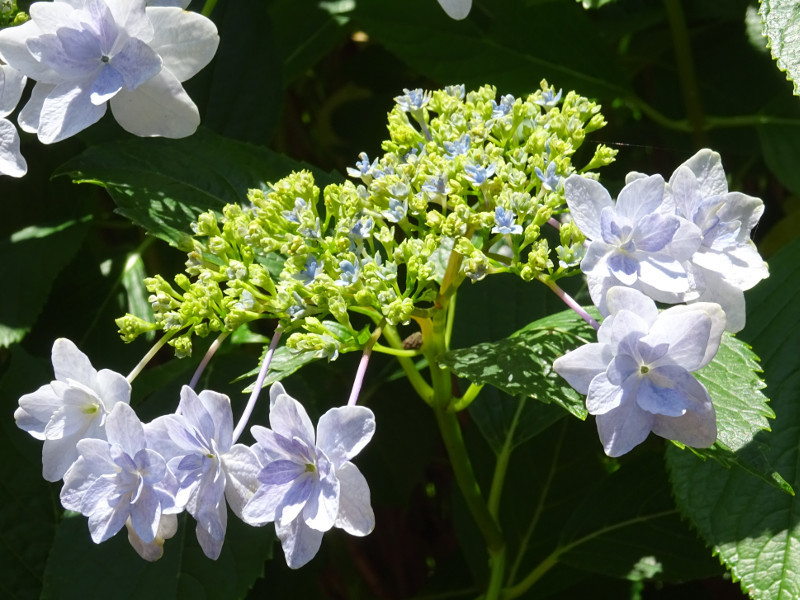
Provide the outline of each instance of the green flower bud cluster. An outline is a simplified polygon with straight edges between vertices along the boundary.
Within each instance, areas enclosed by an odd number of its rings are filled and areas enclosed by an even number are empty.
[[[126,341],[150,329],[181,330],[169,341],[181,355],[191,352],[191,336],[233,330],[252,319],[267,318],[279,319],[290,334],[287,346],[330,358],[353,347],[340,344],[341,336],[327,328],[322,320],[329,315],[356,337],[350,317],[355,312],[396,325],[435,307],[442,289],[455,290],[463,280],[477,281],[496,272],[513,272],[527,281],[544,275],[553,280],[576,272],[584,239],[570,221],[561,226],[555,257],[541,231],[547,223],[564,211],[563,179],[576,171],[571,159],[588,133],[606,124],[597,105],[571,91],[563,97],[543,81],[540,89],[525,98],[498,97],[490,85],[468,93],[460,85],[432,92],[406,91],[389,114],[389,139],[383,142],[384,155],[371,162],[364,152],[348,174],[356,180],[327,186],[321,196],[310,172],[296,172],[262,190],[250,190],[249,206],[227,205],[220,216],[210,211],[198,217],[185,274],[176,275],[174,287],[159,275],[146,281],[157,323],[151,325],[127,315],[117,321]],[[611,163],[616,152],[601,145],[582,172]]]

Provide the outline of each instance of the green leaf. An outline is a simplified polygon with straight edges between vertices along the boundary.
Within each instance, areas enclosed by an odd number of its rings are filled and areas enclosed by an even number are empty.
[[[667,454],[676,501],[682,510],[754,600],[797,598],[800,593],[800,498],[784,493],[737,469],[728,470],[710,461],[701,462],[691,454],[674,450]],[[800,243],[796,242],[770,260],[771,277],[748,294],[748,323],[742,334],[760,354],[773,409],[777,415],[770,433],[759,431],[749,445],[757,445],[777,471],[786,475],[789,483],[796,489],[800,488],[800,448],[797,424],[800,420],[800,372],[797,368],[797,357],[800,352],[800,314],[797,310],[796,299],[800,289]]]
[[[594,339],[593,329],[579,318],[572,310],[567,310],[534,322],[507,338],[449,352],[441,360],[441,364],[460,376],[479,384],[489,384],[513,396],[532,397],[545,404],[555,403],[580,419],[585,419],[587,414],[583,398],[552,370],[552,364],[555,359],[567,352]]]
[[[144,228],[151,234],[185,250],[190,249],[191,224],[195,222],[199,214],[208,210],[220,211],[227,203],[247,203],[247,189],[266,189],[267,182],[275,181],[296,170],[308,169],[312,171],[320,188],[332,182],[335,177],[265,148],[225,138],[201,128],[195,135],[185,139],[135,138],[93,146],[59,168],[55,175],[67,175],[78,183],[93,183],[106,188],[117,205],[118,212]]]
[[[34,324],[48,297],[52,285],[57,276],[79,249],[88,231],[89,217],[78,221],[71,221],[52,227],[34,226],[18,231],[0,242],[0,254],[3,258],[0,268],[0,278],[14,289],[15,293],[0,294],[0,347],[6,347],[23,339]]]
[[[149,600],[153,598],[175,598],[181,600],[232,600],[244,598],[256,580],[263,575],[264,562],[272,556],[274,535],[271,528],[253,528],[242,523],[232,515],[228,522],[228,529],[220,557],[214,562],[203,555],[195,536],[195,521],[183,516],[176,537],[166,541],[164,556],[156,562],[147,562],[140,558],[129,545],[125,528],[111,539],[99,545],[93,543],[89,535],[86,518],[76,513],[68,513],[59,525],[45,574],[42,600],[84,600],[88,598],[113,598],[117,600]]]
[[[353,13],[353,19],[367,33],[416,70],[442,84],[463,83],[470,89],[489,82],[505,93],[527,93],[538,89],[539,80],[544,77],[557,88],[576,89],[579,93],[615,97],[625,93],[625,88],[619,85],[627,80],[618,67],[619,63],[596,27],[577,3],[551,2],[526,6],[515,0],[497,0],[487,7],[488,22],[471,17],[459,22],[449,19],[437,4],[428,0],[407,0],[401,10],[393,11],[391,19],[386,19],[385,0],[359,0]],[[536,26],[535,36],[531,35],[531,23],[558,23],[558,26]]]
[[[781,71],[786,72],[787,78],[793,82],[795,95],[800,95],[800,45],[797,41],[800,37],[800,5],[794,0],[761,0],[760,11],[764,28],[764,34],[768,39],[772,55]]]

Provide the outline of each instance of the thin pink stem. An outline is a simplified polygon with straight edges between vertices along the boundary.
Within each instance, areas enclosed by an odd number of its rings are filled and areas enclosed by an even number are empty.
[[[568,294],[555,283],[545,278],[539,279],[552,290],[566,305],[572,309],[596,330],[599,329],[599,323],[590,315]]]
[[[372,351],[374,345],[380,337],[382,333],[382,326],[379,326],[373,333],[371,337],[365,345],[359,364],[349,399],[347,405],[350,406],[356,405],[362,386],[368,364]]]
[[[271,361],[283,331],[282,326],[279,324],[274,333],[260,370],[252,392],[240,419],[233,432],[232,443],[236,442],[244,430],[251,416],[263,386],[264,381],[268,372]]]

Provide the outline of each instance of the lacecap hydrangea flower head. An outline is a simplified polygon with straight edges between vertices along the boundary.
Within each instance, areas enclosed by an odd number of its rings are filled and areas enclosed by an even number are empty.
[[[645,440],[651,431],[657,435],[695,447],[709,447],[716,439],[715,411],[708,390],[691,374],[709,363],[717,352],[725,326],[725,314],[718,304],[701,302],[673,307],[660,313],[652,299],[632,288],[614,287],[608,291],[606,302],[609,314],[598,330],[598,342],[587,344],[555,360],[553,369],[579,392],[587,395],[586,405],[590,414],[596,415],[597,428],[605,451],[611,457],[621,456]]]
[[[116,120],[125,130],[140,136],[184,137],[193,134],[200,122],[198,109],[181,85],[207,64],[215,53],[219,40],[216,28],[209,19],[176,6],[146,6],[145,0],[55,0],[51,2],[35,2],[30,7],[30,21],[0,31],[0,58],[36,83],[30,98],[19,114],[19,123],[23,130],[36,134],[42,143],[53,143],[72,136],[98,121],[105,113],[109,104]]]

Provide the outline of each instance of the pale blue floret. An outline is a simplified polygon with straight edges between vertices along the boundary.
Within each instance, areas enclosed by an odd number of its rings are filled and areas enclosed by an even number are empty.
[[[466,155],[470,148],[471,142],[469,134],[466,134],[454,142],[444,141],[443,144],[449,158],[452,159],[460,155]]]
[[[317,271],[322,269],[323,264],[320,260],[319,264],[317,260],[313,255],[309,255],[306,261],[304,269],[292,277],[300,281],[306,286],[312,283],[316,277]]]
[[[497,206],[495,210],[495,225],[490,232],[494,233],[509,234],[515,235],[523,232],[523,227],[515,222],[516,217],[513,211],[504,209],[503,207]]]
[[[300,213],[306,210],[307,204],[305,200],[301,198],[297,198],[295,201],[295,206],[293,211],[284,211],[281,215],[289,221],[293,223],[300,224]]]
[[[406,216],[408,208],[408,204],[407,200],[401,201],[395,198],[390,198],[388,210],[382,211],[382,215],[391,223],[398,223],[403,220]]]
[[[374,224],[372,217],[361,217],[350,230],[349,237],[354,240],[359,241],[367,239],[370,237]]]
[[[534,103],[548,110],[556,106],[560,100],[562,96],[562,92],[561,88],[556,95],[551,87],[550,89],[543,90],[541,98],[534,100]]]
[[[515,97],[509,94],[502,97],[499,105],[492,99],[492,119],[498,119],[507,116],[513,108]]]
[[[430,178],[421,186],[421,191],[433,194],[447,195],[452,192],[452,188],[449,187],[449,180],[446,174],[443,173],[439,175]]]
[[[547,165],[545,173],[538,166],[534,168],[535,174],[542,182],[542,186],[545,190],[552,191],[556,190],[562,178],[556,174],[556,165],[555,161],[550,161]]]
[[[613,457],[623,455],[645,440],[650,432],[694,447],[709,447],[716,439],[715,413],[708,390],[690,374],[707,365],[717,352],[725,326],[725,314],[717,303],[702,303],[673,307],[660,313],[652,300],[639,291],[622,287],[611,287],[607,296],[610,316],[605,319],[598,332],[598,343],[587,344],[555,360],[553,367],[576,391],[587,395],[586,405],[589,413],[596,415],[598,431],[606,453]]]
[[[496,166],[495,163],[491,163],[486,167],[472,163],[467,163],[464,168],[466,174],[465,177],[468,181],[477,187],[481,186],[489,180],[495,173]]]
[[[351,177],[364,179],[364,177],[372,175],[372,171],[377,167],[377,159],[370,164],[368,154],[362,151],[359,155],[360,160],[356,162],[356,170],[351,167],[347,167],[347,174]]]
[[[239,310],[251,310],[255,304],[255,300],[251,292],[247,290],[243,290],[239,300],[235,305],[235,308]]]
[[[405,112],[409,112],[414,113],[419,111],[427,105],[431,97],[430,92],[423,92],[423,90],[419,88],[412,90],[404,88],[404,95],[398,96],[394,98],[400,108]]]
[[[339,267],[341,271],[340,278],[334,281],[335,285],[342,287],[350,286],[358,281],[360,274],[358,266],[347,260],[344,260],[339,263]]]

